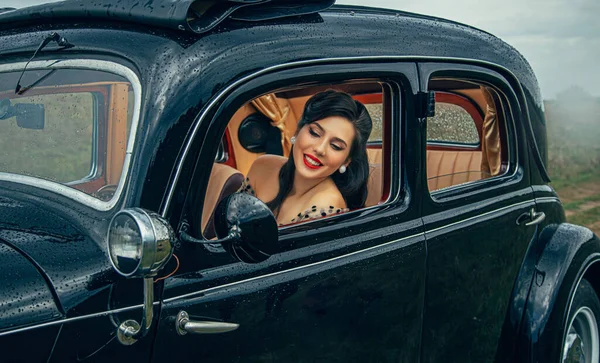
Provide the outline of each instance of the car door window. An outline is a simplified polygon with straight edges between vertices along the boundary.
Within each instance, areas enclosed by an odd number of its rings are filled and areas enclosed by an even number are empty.
[[[281,226],[307,222],[324,217],[329,217],[385,203],[385,198],[390,192],[383,187],[390,187],[384,180],[390,176],[390,167],[383,165],[384,152],[390,153],[391,149],[382,139],[383,130],[391,131],[391,106],[385,111],[384,99],[390,98],[388,87],[375,81],[350,82],[312,86],[293,86],[278,90],[274,90],[245,102],[232,116],[222,137],[217,156],[222,162],[214,164],[206,191],[204,206],[200,220],[202,232],[208,238],[215,238],[213,211],[218,202],[233,192],[240,191],[255,194],[262,186],[254,183],[258,175],[251,176],[252,170],[265,160],[282,161],[290,157],[294,140],[298,137],[299,142],[303,134],[312,143],[314,138],[320,138],[323,130],[307,125],[308,133],[300,133],[297,126],[302,118],[307,103],[313,96],[330,92],[332,97],[340,97],[344,94],[351,96],[353,100],[365,105],[372,124],[372,130],[368,136],[365,170],[368,174],[364,202],[361,206],[352,205],[314,202],[307,205],[300,200],[295,204],[282,206],[294,209],[293,213],[287,213],[289,218],[282,217],[279,221]],[[349,150],[354,147],[349,138],[346,143],[335,142],[330,145],[323,154],[327,161],[335,161],[341,145]],[[341,179],[347,176],[336,169],[331,177]],[[227,159],[222,159],[224,145],[230,145]],[[330,132],[339,132],[334,128],[340,126],[339,121],[334,120],[334,127]],[[269,202],[276,193],[267,193],[268,198],[262,202]],[[349,165],[347,174],[356,173],[356,169]],[[311,149],[304,152],[316,153],[321,151]],[[356,127],[352,126],[351,131],[356,137]],[[312,144],[302,147],[317,147]],[[266,159],[264,155],[273,155]],[[325,161],[324,168],[329,167]],[[317,124],[325,122],[318,120]]]
[[[427,118],[427,179],[430,192],[453,187],[460,186],[505,174],[508,166],[508,152],[505,120],[500,97],[495,89],[468,80],[439,78],[431,78],[429,88],[435,92],[435,116]]]

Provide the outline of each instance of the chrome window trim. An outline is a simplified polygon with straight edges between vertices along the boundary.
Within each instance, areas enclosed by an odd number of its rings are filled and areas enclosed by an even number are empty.
[[[436,141],[432,140],[427,140],[426,143],[428,145],[435,146],[448,147],[452,147],[464,149],[474,149],[474,150],[478,149],[481,145],[480,143],[475,144],[471,144],[454,142]],[[457,150],[455,151],[459,151],[461,150]]]
[[[508,74],[513,80],[517,80],[516,76],[507,68],[492,62],[485,61],[467,58],[455,57],[416,56],[398,56],[390,55],[388,56],[374,56],[340,57],[322,58],[284,63],[278,65],[267,67],[236,80],[221,90],[216,95],[211,98],[209,102],[203,109],[198,117],[194,120],[192,131],[186,141],[182,155],[177,163],[174,176],[170,181],[166,197],[160,207],[159,214],[165,218],[174,195],[175,186],[179,180],[182,170],[184,162],[188,155],[192,144],[196,138],[200,125],[206,116],[219,101],[229,92],[240,85],[257,77],[273,72],[295,67],[341,62],[389,61],[409,61],[414,62],[425,61],[458,62],[490,68],[494,68]],[[518,87],[518,91],[523,94],[522,86],[517,81]],[[518,101],[520,95],[516,95]],[[526,104],[523,106],[526,111]]]
[[[33,61],[27,66],[27,70],[54,69],[76,69],[102,71],[119,75],[127,79],[131,84],[134,96],[134,107],[131,125],[122,172],[115,194],[109,201],[103,201],[83,192],[72,188],[67,185],[35,177],[4,172],[0,172],[0,181],[14,182],[42,189],[62,195],[100,211],[107,211],[113,208],[121,196],[130,167],[132,154],[138,126],[141,106],[141,84],[136,74],[130,69],[120,64],[108,61],[89,59],[66,59],[59,60]],[[0,64],[0,73],[15,71],[20,71],[25,67],[26,62],[6,64]]]

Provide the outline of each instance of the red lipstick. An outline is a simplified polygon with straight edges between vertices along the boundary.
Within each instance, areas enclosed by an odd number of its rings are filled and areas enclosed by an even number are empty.
[[[321,161],[317,158],[313,156],[308,154],[304,154],[303,160],[305,165],[309,168],[314,170],[320,168],[322,165]],[[320,165],[316,165],[309,163],[310,162],[306,160],[309,159],[315,163],[317,163]]]

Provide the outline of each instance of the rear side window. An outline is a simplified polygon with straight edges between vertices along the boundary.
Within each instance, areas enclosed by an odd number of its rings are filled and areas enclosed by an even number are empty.
[[[428,143],[441,143],[454,144],[468,146],[479,146],[480,140],[474,117],[461,103],[461,97],[441,92],[436,92],[435,116],[428,119],[427,137]]]
[[[133,95],[131,82],[122,76],[102,71],[79,69],[50,69],[26,70],[20,80],[21,90],[15,94],[15,88],[21,74],[21,70],[0,73],[0,173],[38,178],[66,185],[101,200],[109,200],[113,197],[121,178],[133,116]]]
[[[480,181],[505,174],[508,167],[508,152],[506,132],[506,124],[501,99],[493,88],[465,80],[434,79],[430,81],[429,88],[435,92],[435,116],[427,118],[427,178],[430,192]]]

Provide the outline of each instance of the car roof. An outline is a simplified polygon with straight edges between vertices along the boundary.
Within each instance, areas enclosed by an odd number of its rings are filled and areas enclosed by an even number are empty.
[[[201,103],[207,100],[219,89],[243,75],[253,71],[300,61],[324,59],[358,57],[375,61],[387,58],[427,61],[441,61],[482,64],[492,67],[516,81],[524,91],[527,100],[538,110],[542,110],[542,99],[537,80],[529,64],[518,51],[497,37],[474,27],[443,19],[400,11],[356,6],[338,5],[314,13],[291,17],[286,15],[253,21],[224,17],[222,22],[205,32],[201,33],[164,24],[164,20],[152,22],[134,20],[92,12],[83,21],[80,13],[70,11],[60,12],[60,2],[0,14],[0,34],[6,41],[0,41],[0,54],[6,55],[12,52],[34,51],[42,39],[31,36],[45,29],[63,30],[75,47],[66,51],[78,52],[85,48],[116,53],[132,61],[145,75],[160,68],[163,74],[152,77],[157,83],[146,88],[163,89],[164,79],[177,79],[182,87],[172,87],[168,92],[185,92],[171,95],[170,99],[191,104],[190,97],[195,97]],[[172,11],[184,14],[192,1],[151,0],[151,4],[168,3],[180,4],[184,10]],[[84,0],[66,0],[70,4],[98,4]],[[173,20],[172,14],[164,12],[163,16]],[[544,123],[542,114],[536,123]],[[29,17],[27,22],[17,21],[25,17]],[[134,0],[119,0],[126,3]]]

